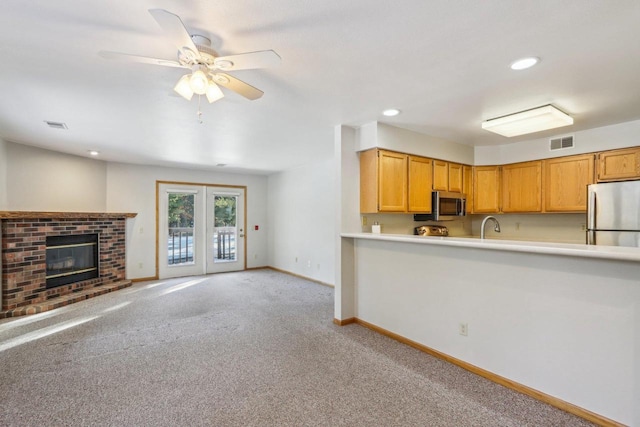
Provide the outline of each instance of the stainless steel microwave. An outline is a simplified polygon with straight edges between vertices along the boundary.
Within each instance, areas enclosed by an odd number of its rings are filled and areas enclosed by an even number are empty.
[[[432,214],[414,214],[414,221],[423,221],[427,220],[438,221],[444,221],[457,219],[466,216],[466,195],[461,193],[438,191],[434,191],[432,194]]]

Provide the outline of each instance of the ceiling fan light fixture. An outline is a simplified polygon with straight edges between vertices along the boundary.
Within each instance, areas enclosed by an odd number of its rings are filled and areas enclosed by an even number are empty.
[[[200,68],[192,73],[190,77],[190,82],[191,90],[195,93],[199,95],[203,95],[206,91],[208,86],[208,79],[206,73]]]
[[[194,92],[191,87],[190,82],[191,74],[187,74],[182,76],[174,88],[174,92],[175,91],[187,100],[191,100],[193,96]]]
[[[206,92],[206,96],[209,103],[212,103],[224,97],[224,95],[220,88],[211,80],[209,80],[208,88],[207,88]]]
[[[570,125],[574,122],[572,117],[563,112],[551,105],[547,105],[540,107],[484,121],[482,124],[483,129],[499,134],[506,137],[512,137]]]

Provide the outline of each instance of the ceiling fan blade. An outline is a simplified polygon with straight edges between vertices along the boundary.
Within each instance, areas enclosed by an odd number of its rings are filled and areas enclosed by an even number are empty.
[[[281,57],[273,50],[267,50],[263,51],[260,51],[228,56],[218,57],[214,59],[214,64],[217,68],[225,71],[232,70],[237,70],[261,68],[265,68],[279,65],[281,61]]]
[[[169,37],[180,52],[187,56],[192,55],[193,58],[199,59],[200,55],[198,50],[189,33],[183,23],[180,17],[163,9],[149,9],[149,12]]]
[[[99,51],[98,54],[105,59],[122,61],[127,62],[131,62],[144,63],[148,64],[165,66],[183,68],[188,68],[176,61],[134,55],[116,52],[106,51]]]
[[[212,74],[212,78],[214,82],[224,87],[233,91],[250,100],[254,100],[260,98],[265,93],[260,90],[230,75],[222,73],[218,73],[216,74]]]

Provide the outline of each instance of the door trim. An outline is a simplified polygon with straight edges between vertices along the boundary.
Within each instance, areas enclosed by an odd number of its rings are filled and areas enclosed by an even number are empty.
[[[243,185],[218,184],[176,181],[172,181],[156,180],[156,192],[155,227],[155,277],[159,279],[159,260],[160,254],[159,244],[160,239],[159,235],[160,231],[160,185],[179,185],[202,186],[207,188],[236,188],[244,190],[244,227],[245,233],[243,238],[244,240],[244,270],[247,270],[247,238],[248,234],[247,223],[247,186]]]

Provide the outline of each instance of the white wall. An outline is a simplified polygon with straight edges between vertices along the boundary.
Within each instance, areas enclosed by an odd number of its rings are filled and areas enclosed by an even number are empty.
[[[267,177],[259,175],[228,174],[205,171],[115,163],[107,163],[107,186],[106,203],[108,212],[134,212],[138,214],[135,218],[128,220],[127,235],[127,277],[133,279],[155,276],[156,203],[156,180],[217,185],[242,185],[247,187],[247,268],[261,267],[268,265],[267,245],[269,230],[267,222]],[[259,230],[254,230],[255,225],[259,225]]]
[[[358,130],[356,151],[361,151],[376,147],[406,153],[466,164],[474,164],[474,148],[470,146],[448,141],[412,131],[377,122],[373,122],[361,126]]]
[[[334,130],[334,148],[336,185],[336,229],[340,232],[356,232],[360,230],[359,207],[359,179],[360,171],[359,158],[356,151],[357,141],[357,133],[355,129],[345,126],[336,126]],[[335,274],[334,311],[334,319],[341,320],[352,318],[355,314],[355,296],[354,292],[355,270],[348,267],[353,265],[353,243],[351,239],[344,239],[336,232],[335,239],[335,252],[334,256],[336,268]],[[342,261],[349,258],[349,262]]]
[[[104,212],[106,208],[105,200],[106,188],[106,163],[98,160],[65,154],[39,148],[8,142],[6,142],[6,195],[5,205],[7,210],[82,212]]]
[[[475,147],[475,165],[488,165],[505,164],[533,160],[566,156],[634,146],[640,145],[640,121],[633,121],[620,124],[580,131],[574,133],[574,148],[549,151],[549,138],[527,140],[522,142],[492,146]],[[559,133],[558,136],[567,135],[564,133]]]
[[[334,244],[337,231],[335,227],[335,206],[336,202],[335,169],[332,158],[294,169],[268,176],[268,195],[269,263],[270,266],[329,284],[334,284]]]
[[[7,184],[6,180],[7,176],[7,155],[6,150],[7,144],[4,140],[0,139],[0,210],[7,210]]]
[[[494,373],[625,424],[640,426],[640,359],[637,352],[640,347],[640,287],[638,281],[640,267],[634,262],[606,260],[482,249],[356,239],[346,239],[355,241],[356,309],[357,318]],[[460,323],[468,324],[468,336],[461,336],[457,330]]]

